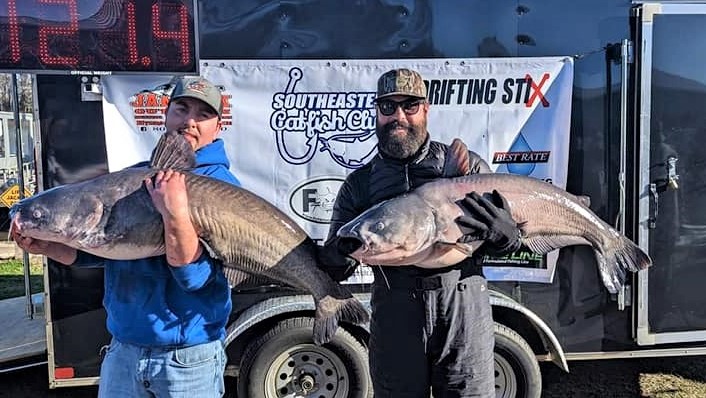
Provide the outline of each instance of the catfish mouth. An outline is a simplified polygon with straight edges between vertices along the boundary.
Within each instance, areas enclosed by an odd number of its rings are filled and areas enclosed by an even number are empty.
[[[363,238],[346,236],[339,238],[337,245],[338,250],[344,254],[354,258],[363,263],[370,265],[382,264],[387,265],[397,265],[404,264],[408,255],[407,251],[400,247],[388,248],[387,250],[383,250],[372,242],[366,242]]]
[[[14,232],[21,236],[36,239],[52,241],[56,240],[58,236],[63,236],[62,231],[56,230],[44,231],[35,223],[27,219],[20,220],[21,216],[20,214],[16,214],[12,219],[9,229],[9,235],[11,236]]]
[[[18,234],[24,236],[33,230],[35,226],[32,222],[26,220],[20,221],[21,216],[18,212],[10,215],[11,219],[9,230],[9,234],[12,236],[13,232]]]

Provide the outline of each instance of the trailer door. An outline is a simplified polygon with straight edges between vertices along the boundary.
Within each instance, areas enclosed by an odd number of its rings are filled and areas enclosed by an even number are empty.
[[[639,162],[638,167],[639,219],[638,240],[641,247],[648,247],[654,266],[638,275],[637,340],[641,346],[675,342],[706,341],[706,4],[666,2],[641,4],[635,9],[637,34],[636,77],[639,147]]]

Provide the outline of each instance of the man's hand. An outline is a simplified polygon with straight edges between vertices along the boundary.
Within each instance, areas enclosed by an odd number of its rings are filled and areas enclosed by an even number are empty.
[[[49,249],[50,245],[49,241],[40,240],[29,237],[25,237],[19,234],[14,230],[11,234],[11,239],[23,250],[28,253],[33,254],[46,255]]]
[[[329,275],[333,279],[339,282],[344,280],[351,276],[359,264],[355,259],[349,257],[338,248],[337,242],[328,245],[322,246],[317,245],[317,266]]]
[[[491,243],[493,254],[504,254],[512,252],[520,248],[521,244],[521,233],[516,223],[509,212],[509,206],[507,202],[497,190],[493,190],[492,194],[485,194],[490,200],[473,191],[457,203],[465,214],[457,218],[456,221],[463,235],[457,241],[463,243],[479,240],[484,240]]]
[[[164,171],[159,171],[154,178],[154,182],[146,179],[145,184],[155,206],[163,218],[170,220],[182,220],[189,219],[188,205],[188,201],[184,174],[178,172],[173,170],[168,170]]]
[[[66,246],[60,243],[36,239],[22,235],[15,229],[11,229],[10,238],[23,250],[28,253],[33,254],[44,255],[62,264],[69,265],[76,261],[77,254],[76,249]]]

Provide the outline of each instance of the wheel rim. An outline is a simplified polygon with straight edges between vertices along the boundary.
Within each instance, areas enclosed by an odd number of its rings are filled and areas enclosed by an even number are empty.
[[[265,380],[265,388],[266,398],[344,398],[348,396],[349,386],[349,376],[345,365],[335,353],[324,347],[311,344],[301,344],[292,347],[278,355],[267,369]]]
[[[515,398],[517,391],[517,378],[510,363],[503,357],[495,353],[495,384],[496,398]]]

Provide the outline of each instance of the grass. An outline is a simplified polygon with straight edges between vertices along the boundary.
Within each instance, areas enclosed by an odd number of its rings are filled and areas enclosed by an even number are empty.
[[[25,294],[23,263],[21,260],[7,260],[0,263],[0,299],[4,299],[21,296]],[[43,291],[43,265],[41,261],[30,261],[30,278],[31,292],[35,293]]]

